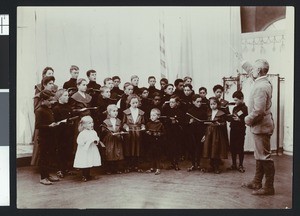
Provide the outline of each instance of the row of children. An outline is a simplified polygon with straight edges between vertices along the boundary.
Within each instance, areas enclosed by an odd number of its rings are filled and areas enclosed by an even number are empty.
[[[76,152],[74,167],[83,168],[83,181],[90,180],[89,167],[101,165],[101,157],[96,145],[101,144],[100,150],[105,161],[107,173],[111,173],[114,168],[117,173],[135,171],[142,172],[139,166],[139,158],[146,155],[152,160],[153,165],[147,172],[160,173],[160,162],[163,154],[171,163],[170,167],[179,170],[179,158],[187,157],[192,160],[192,165],[187,171],[192,171],[198,168],[206,171],[206,167],[200,167],[200,157],[211,159],[211,169],[216,173],[220,173],[220,168],[221,159],[226,158],[229,146],[227,132],[226,121],[231,121],[230,142],[230,148],[232,156],[232,165],[229,169],[237,169],[236,160],[236,155],[239,154],[239,171],[243,172],[243,148],[245,132],[244,118],[247,114],[247,108],[243,102],[243,94],[239,90],[232,95],[236,105],[231,116],[228,107],[228,102],[222,99],[223,87],[217,84],[213,89],[216,96],[206,100],[207,89],[202,86],[199,90],[199,94],[195,94],[191,84],[192,78],[179,79],[175,80],[174,85],[169,83],[167,79],[161,79],[161,91],[155,88],[156,79],[151,75],[148,80],[150,88],[138,88],[139,77],[131,76],[131,82],[124,83],[124,94],[119,88],[120,78],[116,76],[105,80],[102,87],[95,82],[96,76],[96,71],[91,70],[87,72],[89,83],[84,79],[77,79],[74,74],[78,76],[78,67],[72,66],[70,71],[72,78],[64,84],[64,89],[58,90],[54,83],[53,70],[46,67],[40,88],[36,87],[35,105],[36,127],[38,133],[40,148],[41,183],[48,184],[59,179],[49,175],[49,171],[45,164],[49,164],[51,157],[50,150],[51,142],[55,142],[57,147],[55,150],[58,156],[57,163],[59,167],[58,176],[63,177],[70,168],[67,163],[73,160],[72,155]],[[121,167],[119,162],[125,158],[126,163],[125,167]],[[70,85],[76,81],[76,89]],[[47,119],[44,115],[50,115]],[[54,116],[50,117],[52,111]],[[54,136],[57,140],[53,141]]]

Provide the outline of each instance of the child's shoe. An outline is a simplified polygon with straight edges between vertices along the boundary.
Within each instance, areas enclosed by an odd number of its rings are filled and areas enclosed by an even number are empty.
[[[241,165],[240,165],[238,169],[239,172],[244,173],[245,171],[244,167]]]
[[[159,175],[161,173],[160,170],[161,169],[156,169],[155,175]]]
[[[52,185],[53,183],[46,178],[42,179],[40,181],[41,184],[46,185]]]
[[[87,182],[87,178],[84,176],[82,176],[82,182]]]
[[[145,172],[147,173],[151,173],[155,171],[153,170],[155,169],[151,168],[150,169]]]
[[[58,178],[64,178],[64,175],[62,171],[58,171],[56,174]]]
[[[190,172],[196,170],[196,167],[194,166],[192,166],[188,168],[187,171]]]
[[[56,182],[60,180],[60,179],[55,176],[49,176],[48,179],[50,182]]]

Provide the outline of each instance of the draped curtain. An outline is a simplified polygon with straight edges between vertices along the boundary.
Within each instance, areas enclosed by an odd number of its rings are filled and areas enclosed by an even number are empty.
[[[53,67],[57,85],[62,86],[69,78],[69,69],[72,64],[80,67],[80,77],[86,78],[85,72],[90,69],[95,69],[97,73],[97,82],[103,85],[103,78],[119,75],[122,81],[121,85],[130,80],[130,76],[135,74],[140,77],[140,86],[148,86],[147,81],[148,76],[153,75],[159,80],[163,74],[173,83],[176,78],[182,78],[187,75],[193,77],[193,85],[197,93],[199,86],[207,87],[209,96],[213,95],[212,88],[215,84],[222,84],[222,78],[226,76],[235,76],[239,67],[234,56],[234,50],[240,50],[240,22],[239,7],[18,7],[17,12],[17,143],[30,144],[34,126],[33,100],[34,92],[34,85],[41,82],[41,74],[44,67],[49,66]],[[166,67],[161,66],[162,59]],[[162,47],[165,49],[162,56]],[[159,88],[158,81],[156,87]]]

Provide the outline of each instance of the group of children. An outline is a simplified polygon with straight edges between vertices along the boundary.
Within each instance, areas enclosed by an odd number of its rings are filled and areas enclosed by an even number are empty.
[[[41,184],[49,185],[70,173],[71,167],[82,169],[82,182],[93,178],[90,174],[90,167],[99,166],[104,162],[106,174],[127,172],[144,172],[140,165],[141,161],[151,161],[150,167],[145,172],[157,175],[161,173],[161,162],[163,158],[169,161],[168,169],[180,170],[179,161],[189,158],[191,165],[186,171],[202,170],[217,173],[221,172],[222,159],[227,159],[229,148],[232,156],[232,166],[227,169],[244,172],[243,164],[245,128],[244,117],[248,115],[247,108],[243,101],[243,95],[242,91],[237,91],[232,95],[235,106],[231,115],[228,107],[231,103],[221,98],[224,90],[221,85],[215,85],[213,90],[216,96],[206,99],[207,89],[203,87],[199,88],[199,94],[195,93],[192,84],[192,78],[176,79],[173,86],[165,77],[160,80],[161,90],[155,87],[156,79],[153,75],[148,78],[149,87],[138,87],[139,77],[135,75],[131,77],[131,81],[124,84],[123,91],[119,87],[121,81],[119,77],[105,78],[103,87],[96,83],[96,70],[90,70],[86,73],[89,80],[78,78],[79,70],[78,66],[70,66],[71,79],[64,84],[62,89],[57,90],[52,68],[48,67],[43,71],[43,78],[41,84],[36,86],[36,93],[34,100],[36,122],[35,139],[39,145],[39,162],[41,174]],[[49,175],[49,165],[54,162],[57,166],[57,177]],[[200,164],[202,158],[210,159],[210,168]],[[227,122],[230,122],[230,144],[228,137]],[[237,155],[239,155],[239,167],[236,163]]]

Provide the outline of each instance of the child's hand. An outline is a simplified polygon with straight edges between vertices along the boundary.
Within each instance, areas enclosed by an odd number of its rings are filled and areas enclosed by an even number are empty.
[[[146,129],[144,124],[143,126],[142,124],[141,129],[141,130],[145,130]]]
[[[129,131],[129,127],[128,126],[124,126],[124,129],[128,132]]]
[[[189,124],[193,123],[194,121],[194,119],[190,119]]]
[[[240,121],[240,118],[238,116],[234,115],[233,118],[234,121]]]
[[[201,140],[201,142],[204,142],[205,140],[205,136],[203,136]]]

